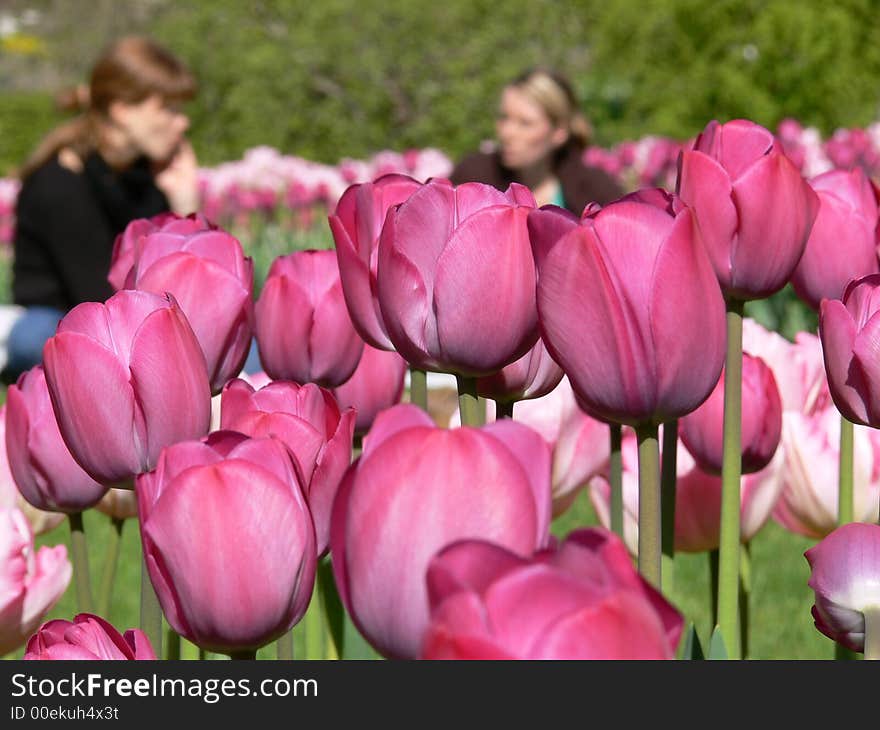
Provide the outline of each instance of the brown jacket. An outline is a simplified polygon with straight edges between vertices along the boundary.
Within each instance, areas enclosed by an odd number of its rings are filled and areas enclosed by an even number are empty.
[[[582,161],[582,150],[574,145],[566,145],[559,154],[556,169],[556,174],[560,181],[566,208],[579,216],[588,203],[595,202],[604,205],[613,201],[625,194],[618,182],[605,171],[595,167],[586,166]],[[461,160],[455,167],[450,176],[451,182],[457,185],[464,182],[483,182],[504,191],[514,179],[513,172],[502,165],[497,151],[488,153],[480,152],[472,153]]]

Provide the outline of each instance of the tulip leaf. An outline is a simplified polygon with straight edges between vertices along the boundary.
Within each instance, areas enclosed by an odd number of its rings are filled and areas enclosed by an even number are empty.
[[[345,611],[337,591],[332,571],[332,565],[329,558],[326,558],[318,564],[317,576],[318,588],[320,592],[325,614],[326,623],[338,657],[343,659],[345,646]]]
[[[690,621],[680,644],[679,659],[686,660],[703,660],[705,657],[694,623]]]
[[[716,625],[710,641],[709,652],[707,659],[712,660],[727,660],[729,657],[724,640],[720,627]]]

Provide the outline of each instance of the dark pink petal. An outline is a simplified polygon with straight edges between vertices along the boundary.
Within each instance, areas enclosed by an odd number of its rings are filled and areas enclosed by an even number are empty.
[[[868,415],[866,406],[857,387],[861,383],[851,383],[851,365],[857,332],[855,322],[841,301],[837,300],[822,300],[820,311],[819,332],[822,343],[822,349],[830,390],[835,404],[842,414],[854,423],[867,424]]]
[[[261,362],[267,374],[274,379],[288,379],[306,383],[309,379],[310,354],[309,342],[313,311],[307,294],[298,282],[286,275],[269,276],[255,305],[256,326],[255,331]]]
[[[528,564],[526,559],[510,551],[495,544],[479,540],[463,540],[448,545],[434,556],[428,566],[427,579],[429,601],[432,611],[450,596],[461,591],[482,595],[489,586],[502,575],[510,571]]]

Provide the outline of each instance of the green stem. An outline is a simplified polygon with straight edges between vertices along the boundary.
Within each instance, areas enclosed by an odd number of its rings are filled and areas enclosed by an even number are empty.
[[[317,577],[317,588],[320,593],[325,616],[326,644],[326,658],[338,659],[344,656],[345,611],[338,594],[333,574],[331,559],[326,557],[318,564]]]
[[[84,528],[82,511],[68,514],[71,537],[71,548],[73,563],[78,613],[91,613],[95,610],[92,595],[87,546]]]
[[[843,525],[854,521],[854,494],[853,461],[854,428],[853,423],[841,415],[840,432],[839,477],[838,516],[838,525]]]
[[[515,406],[516,401],[512,401],[504,402],[496,401],[496,419],[500,420],[503,418],[513,418],[514,404]]]
[[[646,425],[637,428],[639,463],[639,509],[638,568],[643,577],[651,583],[659,590],[661,586],[661,509],[658,426]]]
[[[292,628],[276,641],[276,645],[277,659],[282,660],[293,660],[295,655],[294,644],[294,634]]]
[[[867,608],[863,611],[865,623],[865,633],[864,660],[875,660],[880,659],[880,606]]]
[[[427,412],[428,408],[427,373],[423,370],[411,367],[410,370],[410,402],[418,406]]]
[[[752,564],[750,543],[746,543],[741,546],[740,563],[741,567],[740,576],[739,606],[740,614],[741,656],[747,659],[749,651],[750,604],[752,589]]]
[[[623,539],[624,531],[622,473],[622,426],[618,424],[610,424],[610,471],[609,476],[611,496],[611,530]]]
[[[307,660],[324,659],[324,647],[323,614],[319,591],[315,590],[303,621],[305,636],[305,652]]]
[[[352,462],[358,458],[361,455],[363,446],[363,435],[356,434],[353,438],[352,458]]]
[[[229,652],[230,660],[256,660],[256,650],[242,650],[240,651],[235,651]]]
[[[662,526],[661,540],[664,566],[663,573],[666,592],[669,593],[673,590],[674,572],[675,542],[675,523],[677,463],[678,420],[674,419],[664,424],[663,431],[662,463],[661,472],[661,504]]]
[[[480,404],[476,389],[476,379],[457,375],[459,398],[459,406],[462,426],[482,426],[485,422],[485,410],[481,416],[480,409]]]
[[[146,565],[143,558],[141,562],[141,586],[140,609],[140,628],[147,636],[151,643],[157,657],[162,656],[162,611],[156,595],[151,583]]]
[[[166,630],[166,660],[179,660],[181,656],[181,638],[170,626]]]
[[[125,520],[111,517],[111,522],[100,586],[99,594],[98,613],[103,617],[108,617],[110,613],[112,594],[117,568],[121,541]]]
[[[714,631],[714,627],[718,625],[718,587],[719,565],[719,549],[713,549],[708,552],[710,579],[711,624],[712,628],[710,634]]]
[[[198,659],[199,661],[203,661],[207,659],[206,651],[203,648],[199,647],[198,650]]]
[[[725,366],[722,477],[722,496],[719,559],[718,622],[730,659],[739,659],[740,649],[738,606],[739,602],[740,535],[741,431],[742,353],[742,334],[743,302],[731,299],[727,304],[727,352]]]

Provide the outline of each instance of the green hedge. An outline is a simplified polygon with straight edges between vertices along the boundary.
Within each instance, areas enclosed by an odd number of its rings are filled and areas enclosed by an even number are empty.
[[[597,141],[605,145],[653,133],[685,138],[697,133],[708,120],[746,116],[773,128],[786,115],[816,126],[826,135],[841,126],[865,126],[877,117],[880,94],[880,31],[875,0],[642,0],[533,2],[529,0],[409,0],[405,2],[338,0],[304,3],[287,0],[211,0],[158,0],[139,5],[143,26],[189,61],[201,80],[201,94],[192,107],[194,141],[200,158],[208,165],[239,157],[246,148],[262,143],[323,162],[368,155],[380,149],[437,146],[455,158],[492,135],[494,108],[500,86],[523,68],[538,63],[558,66],[571,76],[596,127]],[[49,98],[4,96],[0,102],[1,159],[5,167],[22,157],[48,125]],[[48,45],[59,59],[65,58],[57,45]],[[133,0],[119,0],[120,8],[134,6]]]

